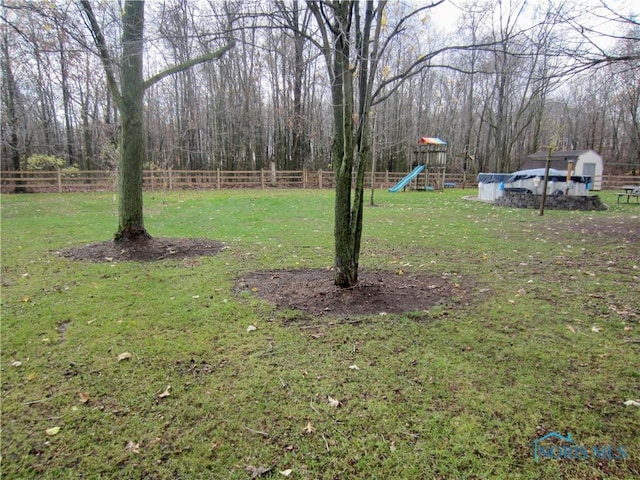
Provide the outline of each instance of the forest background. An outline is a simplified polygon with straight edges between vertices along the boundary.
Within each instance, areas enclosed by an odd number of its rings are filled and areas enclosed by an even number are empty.
[[[373,109],[372,141],[378,170],[405,171],[411,166],[414,147],[420,136],[437,136],[449,142],[453,170],[461,168],[466,157],[469,171],[512,171],[519,168],[527,155],[553,144],[558,150],[593,149],[604,155],[607,173],[637,173],[640,163],[640,26],[632,2],[601,0],[589,4],[556,0],[536,2],[509,1],[441,2],[408,20],[381,60],[380,81],[391,78],[422,56],[440,52],[412,74],[383,94]],[[323,59],[313,39],[318,32],[305,2],[182,0],[148,2],[145,23],[145,78],[218,48],[232,38],[236,46],[219,59],[178,73],[150,87],[145,94],[145,117],[148,146],[145,169],[248,170],[274,167],[282,170],[331,168],[331,89]],[[44,169],[53,166],[41,156],[55,157],[57,168],[112,170],[118,165],[119,114],[107,90],[104,73],[78,2],[5,2],[2,6],[2,170]],[[114,58],[119,58],[121,4],[117,1],[97,2],[95,6]],[[389,28],[424,3],[393,1],[384,11]]]

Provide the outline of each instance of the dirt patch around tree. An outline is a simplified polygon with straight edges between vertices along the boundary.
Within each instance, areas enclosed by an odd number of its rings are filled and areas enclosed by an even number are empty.
[[[417,275],[403,272],[371,271],[360,271],[360,283],[351,288],[344,289],[334,286],[332,270],[328,269],[304,269],[249,273],[237,281],[236,294],[246,290],[251,295],[255,295],[281,309],[291,309],[313,316],[348,316],[418,312],[438,306],[450,307],[467,302],[470,297],[468,291],[461,288],[461,279],[455,276]],[[146,262],[214,255],[228,248],[222,242],[200,239],[154,238],[142,238],[134,242],[120,242],[108,241],[66,249],[56,252],[60,256],[74,260],[96,262],[138,261]]]
[[[469,290],[461,288],[462,278],[455,276],[441,276],[419,275],[387,271],[361,271],[359,283],[351,288],[340,288],[334,285],[332,271],[327,269],[309,269],[305,270],[285,270],[265,272],[253,272],[242,277],[238,282],[237,291],[255,295],[281,309],[291,309],[313,316],[385,315],[394,313],[421,312],[439,306],[450,308],[467,303],[471,297]]]
[[[144,238],[134,241],[118,242],[108,241],[62,250],[57,253],[61,256],[74,260],[81,260],[95,262],[138,261],[148,262],[169,259],[183,259],[193,257],[214,255],[226,249],[226,244],[211,240],[202,239],[154,238]]]

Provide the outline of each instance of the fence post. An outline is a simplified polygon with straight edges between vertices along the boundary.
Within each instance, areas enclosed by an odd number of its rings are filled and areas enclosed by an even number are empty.
[[[389,172],[387,169],[385,172],[385,188],[389,188]]]
[[[58,168],[57,170],[56,168],[57,176],[58,192],[61,193],[62,193],[62,183],[61,174],[61,170]]]
[[[319,181],[318,186],[319,184],[319,189],[322,189],[323,187],[323,172],[321,168],[318,172],[318,177]]]

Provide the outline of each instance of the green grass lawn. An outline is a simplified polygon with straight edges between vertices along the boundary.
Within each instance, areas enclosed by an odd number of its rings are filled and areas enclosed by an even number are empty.
[[[333,256],[333,193],[328,191],[147,192],[145,200],[147,229],[153,236],[207,238],[225,242],[229,248],[214,257],[144,263],[81,263],[55,255],[59,249],[108,240],[118,226],[113,194],[3,195],[1,199],[2,231],[2,400],[1,465],[3,479],[248,479],[251,467],[272,469],[263,477],[321,479],[558,479],[637,478],[640,474],[640,407],[624,403],[640,398],[640,205],[616,205],[613,192],[601,195],[612,208],[603,212],[575,212],[515,210],[462,200],[463,191],[376,194],[377,208],[366,208],[361,268],[411,272],[456,279],[473,300],[459,305],[444,304],[426,312],[349,319],[321,317],[312,329],[246,292],[236,293],[235,281],[244,273],[260,270],[331,267]],[[534,458],[534,441],[550,432],[570,433],[576,445],[589,451],[588,458]],[[564,446],[549,439],[544,445],[558,453]],[[338,408],[328,403],[328,396],[340,402]]]

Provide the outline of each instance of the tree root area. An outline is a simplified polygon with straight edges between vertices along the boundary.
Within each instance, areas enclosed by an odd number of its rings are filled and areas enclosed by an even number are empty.
[[[121,241],[107,241],[63,250],[58,253],[62,256],[70,259],[97,262],[132,261],[156,261],[166,259],[182,259],[194,257],[215,255],[226,248],[225,243],[204,239],[200,239],[141,237],[135,240]]]
[[[301,269],[295,270],[260,271],[248,273],[236,282],[236,293],[246,292],[251,296],[256,296],[283,310],[294,310],[304,315],[299,318],[327,316],[381,315],[410,312],[420,316],[430,309],[437,307],[445,314],[455,308],[468,303],[472,286],[465,283],[459,276],[435,275],[420,275],[397,271],[369,271],[361,269],[358,284],[350,288],[339,288],[334,283],[332,269]],[[205,239],[141,238],[131,241],[108,241],[66,249],[56,252],[60,256],[74,260],[96,262],[140,261],[149,262],[167,259],[184,259],[217,254],[226,248],[224,243]]]
[[[420,314],[435,307],[441,307],[445,312],[470,301],[471,295],[460,286],[462,279],[442,276],[418,275],[388,271],[360,271],[360,282],[352,288],[338,288],[333,281],[333,272],[329,269],[305,269],[249,273],[238,281],[237,292],[247,292],[251,295],[255,295],[281,309],[291,309],[317,316],[384,315],[394,313],[414,312]]]

